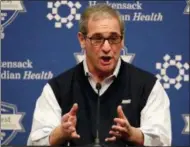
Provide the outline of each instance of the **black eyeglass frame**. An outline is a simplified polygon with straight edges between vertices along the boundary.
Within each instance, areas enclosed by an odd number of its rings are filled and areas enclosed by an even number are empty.
[[[91,37],[88,36],[83,34],[85,38],[85,39],[89,39],[92,45],[95,46],[100,46],[104,44],[106,40],[108,41],[110,45],[122,43],[120,42],[123,40],[123,36],[121,35],[116,36],[119,37],[119,40],[115,42],[112,41],[114,40],[110,40],[114,38],[108,37],[106,38],[102,36],[102,38],[100,38],[104,40],[100,40],[98,41],[102,41],[100,43],[96,42],[93,42],[92,38],[93,40],[93,36]]]

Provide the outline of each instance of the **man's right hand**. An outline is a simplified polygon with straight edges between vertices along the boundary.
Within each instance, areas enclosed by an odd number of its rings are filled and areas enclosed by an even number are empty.
[[[59,145],[63,143],[67,140],[76,139],[80,138],[80,135],[76,133],[77,116],[76,116],[78,109],[78,104],[75,103],[70,110],[70,111],[62,116],[61,125],[56,128],[55,129],[50,135],[49,141],[50,143],[50,145]]]
[[[63,114],[61,125],[62,132],[65,139],[76,139],[81,137],[79,136],[81,135],[77,134],[76,129],[77,118],[76,116],[78,109],[78,104],[75,103],[72,107],[69,112],[64,115]]]

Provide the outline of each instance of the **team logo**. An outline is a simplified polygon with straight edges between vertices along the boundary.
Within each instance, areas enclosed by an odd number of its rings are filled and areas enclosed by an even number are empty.
[[[156,64],[156,69],[160,70],[160,74],[157,74],[156,76],[162,83],[163,81],[163,86],[165,89],[169,89],[171,85],[175,85],[174,86],[178,91],[182,86],[181,82],[183,81],[188,82],[189,80],[189,74],[187,73],[189,69],[189,64],[187,63],[182,64],[182,56],[180,55],[176,55],[174,60],[167,54],[162,58],[164,59],[164,63],[163,64],[158,62]],[[173,69],[172,68],[176,70],[178,72],[172,72],[172,73],[169,77],[169,69]]]
[[[128,50],[126,46],[122,49],[121,56],[121,57],[125,62],[132,63],[133,59],[134,59],[135,55],[134,53],[128,53]],[[76,60],[77,64],[81,62],[81,60],[82,62],[85,56],[83,55],[85,54],[83,49],[82,51],[78,53],[74,53],[74,56]]]
[[[190,134],[190,122],[189,124],[190,120],[190,114],[182,114],[183,120],[184,118],[185,125],[182,131],[182,134]]]
[[[50,21],[54,19],[55,21],[55,28],[61,28],[63,23],[64,24],[65,24],[68,29],[71,29],[73,26],[73,22],[71,21],[76,20],[80,20],[80,15],[81,14],[77,13],[77,10],[81,8],[81,5],[79,1],[78,3],[78,1],[74,3],[70,1],[57,1],[55,2],[48,2],[47,5],[48,8],[51,9],[51,13],[49,13],[48,12],[47,17]],[[69,15],[67,16],[62,16],[62,14],[60,12],[61,7],[63,7],[66,6],[70,9]]]
[[[5,28],[13,22],[19,13],[20,12],[26,12],[26,11],[24,7],[23,2],[19,1],[8,0],[6,1],[1,1],[1,25],[0,27],[1,39],[3,39],[5,35],[4,30]]]
[[[187,4],[184,10],[184,14],[190,14],[190,0],[187,0],[186,2]]]
[[[17,132],[23,132],[25,131],[21,123],[22,119],[25,114],[17,111],[17,107],[14,105],[9,103],[1,102],[1,135],[0,133],[1,143],[2,145],[6,145],[10,143],[15,136],[16,136]]]

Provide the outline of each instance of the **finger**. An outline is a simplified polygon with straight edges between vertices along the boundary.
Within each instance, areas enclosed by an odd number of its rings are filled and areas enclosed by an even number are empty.
[[[78,104],[77,103],[73,104],[73,105],[69,112],[70,115],[75,116],[77,114],[78,108]]]
[[[69,132],[71,132],[71,133],[76,131],[75,127],[71,126],[68,128]]]
[[[121,106],[119,105],[117,108],[118,117],[123,119],[127,118],[126,117],[123,111]]]
[[[62,128],[66,130],[69,129],[70,126],[71,128],[72,124],[71,122],[64,122],[66,123],[62,123]]]
[[[117,131],[121,133],[127,133],[128,130],[124,127],[113,125],[112,128],[113,131]]]
[[[73,123],[77,122],[76,121],[76,116],[70,116],[68,120],[69,121]]]
[[[113,137],[109,137],[104,140],[107,142],[112,142],[116,141],[116,137],[114,135]]]
[[[69,114],[67,112],[64,116],[63,114],[62,121],[63,122],[67,122],[69,118]]]
[[[121,124],[116,122],[116,125],[120,126]]]
[[[116,137],[117,138],[121,138],[121,134],[117,131],[111,131],[113,130],[109,131],[109,134]]]
[[[76,139],[80,138],[80,135],[78,134],[77,133],[76,131],[72,133],[71,136],[71,137]]]
[[[73,127],[75,127],[77,122],[76,117],[72,116],[71,116],[68,121],[71,122]]]
[[[114,122],[118,125],[116,126],[121,126],[125,127],[127,125],[126,120],[119,118],[114,118]]]

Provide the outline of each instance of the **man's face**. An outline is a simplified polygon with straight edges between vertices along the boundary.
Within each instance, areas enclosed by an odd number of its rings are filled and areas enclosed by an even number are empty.
[[[85,38],[82,42],[85,50],[86,50],[86,55],[87,63],[89,70],[92,74],[98,74],[96,73],[110,75],[114,70],[116,66],[118,60],[120,56],[120,52],[122,47],[123,47],[123,40],[121,36],[120,26],[118,21],[117,19],[113,17],[109,17],[109,18],[100,19],[96,20],[90,19],[88,23],[88,33]],[[104,38],[108,39],[109,37],[109,41],[107,40],[104,41]]]

